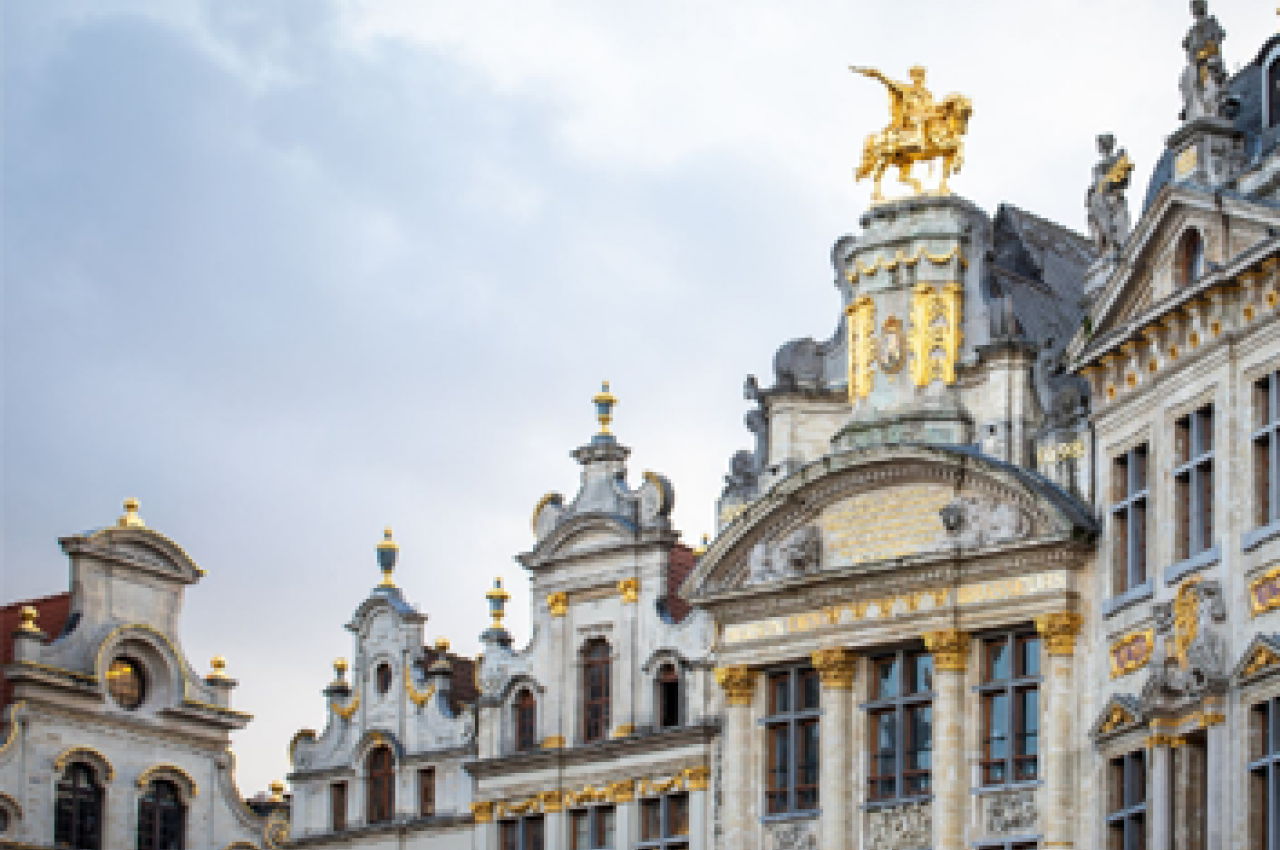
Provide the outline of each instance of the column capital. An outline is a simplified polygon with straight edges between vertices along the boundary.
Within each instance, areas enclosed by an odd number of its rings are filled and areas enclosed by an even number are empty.
[[[725,692],[726,700],[729,705],[750,705],[753,701],[757,672],[745,666],[723,666],[715,669],[715,680]]]
[[[475,822],[481,824],[492,822],[495,808],[495,804],[490,801],[479,801],[470,803],[470,806]]]
[[[928,650],[934,657],[935,668],[939,671],[966,672],[971,635],[958,629],[943,629],[924,633],[923,638]]]
[[[838,647],[815,650],[811,655],[812,664],[819,672],[823,687],[845,690],[852,689],[855,676],[856,653],[849,648]]]
[[[1058,656],[1070,656],[1074,654],[1075,643],[1083,625],[1083,616],[1073,612],[1062,612],[1041,615],[1034,618],[1037,631],[1045,638],[1048,654]]]

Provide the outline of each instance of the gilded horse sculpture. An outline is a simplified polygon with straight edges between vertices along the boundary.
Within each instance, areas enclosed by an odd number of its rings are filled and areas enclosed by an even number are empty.
[[[918,65],[910,69],[911,83],[893,81],[876,69],[851,66],[851,70],[884,84],[890,96],[891,123],[882,131],[869,135],[865,142],[862,161],[856,172],[857,181],[871,176],[874,180],[873,201],[884,200],[881,184],[885,171],[891,166],[897,167],[900,182],[911,185],[917,195],[927,192],[920,181],[912,177],[911,170],[916,163],[942,159],[942,177],[936,194],[949,194],[947,179],[960,170],[962,163],[963,138],[972,114],[972,104],[967,97],[953,93],[937,104],[924,84],[926,70]]]

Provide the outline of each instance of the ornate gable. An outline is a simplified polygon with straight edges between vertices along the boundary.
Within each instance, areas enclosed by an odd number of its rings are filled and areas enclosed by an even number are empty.
[[[1108,738],[1131,731],[1144,729],[1146,725],[1146,717],[1137,698],[1127,694],[1114,694],[1108,700],[1091,726],[1088,733],[1095,741]]]
[[[1232,680],[1238,684],[1274,676],[1280,673],[1280,635],[1257,634],[1252,640],[1242,654],[1231,675]]]

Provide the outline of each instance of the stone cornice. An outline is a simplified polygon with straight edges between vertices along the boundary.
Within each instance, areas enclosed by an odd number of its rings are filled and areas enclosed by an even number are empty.
[[[606,762],[623,757],[653,753],[699,743],[708,743],[719,734],[720,726],[718,718],[698,724],[647,734],[639,734],[576,747],[546,749],[472,761],[464,764],[464,769],[477,780],[509,776],[551,768],[577,766]]]
[[[367,839],[389,836],[407,836],[430,831],[473,826],[473,818],[470,813],[440,815],[425,817],[410,817],[402,816],[389,823],[355,827],[338,832],[332,832],[300,837],[291,837],[288,848],[336,846],[351,846]]]

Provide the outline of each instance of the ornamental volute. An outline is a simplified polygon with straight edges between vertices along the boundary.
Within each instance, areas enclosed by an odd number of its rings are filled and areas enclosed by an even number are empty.
[[[1075,642],[1083,624],[1082,616],[1073,612],[1063,612],[1036,616],[1035,627],[1045,640],[1047,651],[1052,656],[1070,656],[1074,654]]]
[[[715,669],[716,681],[725,693],[727,705],[749,705],[753,702],[757,672],[745,666],[727,666]]]
[[[929,652],[933,655],[936,671],[966,672],[970,639],[969,634],[957,629],[946,629],[923,633],[923,638]]]
[[[848,648],[826,648],[814,651],[811,656],[812,665],[819,672],[822,684],[826,688],[849,690],[853,688],[856,666],[856,654]]]

